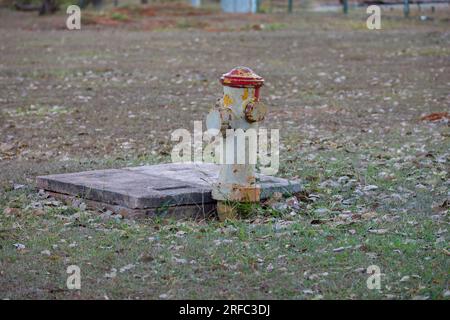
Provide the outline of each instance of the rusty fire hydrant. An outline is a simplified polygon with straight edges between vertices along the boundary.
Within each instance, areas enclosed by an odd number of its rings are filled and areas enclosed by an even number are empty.
[[[220,169],[218,182],[212,186],[212,197],[217,201],[217,211],[220,219],[233,218],[236,214],[232,202],[260,202],[260,187],[257,183],[255,169],[256,162],[250,161],[248,144],[237,143],[236,132],[248,132],[250,128],[256,131],[259,122],[263,120],[268,110],[260,101],[259,97],[260,89],[264,82],[263,78],[254,73],[249,67],[236,67],[221,77],[220,81],[223,86],[223,96],[209,113],[206,120],[208,130],[215,129],[223,138],[225,150]],[[235,161],[244,151],[246,156],[244,161]]]

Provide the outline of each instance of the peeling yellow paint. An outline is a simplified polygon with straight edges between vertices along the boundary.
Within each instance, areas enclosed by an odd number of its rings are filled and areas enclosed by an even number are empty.
[[[233,100],[228,94],[225,94],[223,98],[223,102],[225,107],[228,107],[232,105],[234,101]]]
[[[242,99],[243,101],[247,100],[249,95],[248,88],[246,88],[245,87],[244,92],[242,96]]]

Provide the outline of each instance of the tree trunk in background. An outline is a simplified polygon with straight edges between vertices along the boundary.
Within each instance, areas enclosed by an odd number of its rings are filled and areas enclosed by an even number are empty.
[[[92,0],[92,1],[94,8],[98,9],[102,7],[103,1],[101,0]]]
[[[56,0],[43,0],[42,4],[39,10],[39,15],[51,14],[58,10],[58,5],[56,4]]]
[[[41,7],[41,5],[37,4],[32,4],[25,2],[15,2],[14,5],[15,9],[19,11],[39,11]]]
[[[148,0],[141,0],[141,4],[148,4]]]

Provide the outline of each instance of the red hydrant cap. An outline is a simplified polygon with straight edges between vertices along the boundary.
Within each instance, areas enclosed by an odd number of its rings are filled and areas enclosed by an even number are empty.
[[[258,75],[252,70],[249,67],[237,67],[233,69],[227,73],[222,75],[220,82],[225,86],[243,88],[258,88],[262,86],[264,82],[264,79]]]

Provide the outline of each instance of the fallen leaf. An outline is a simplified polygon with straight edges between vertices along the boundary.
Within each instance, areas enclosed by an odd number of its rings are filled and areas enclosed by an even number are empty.
[[[313,219],[310,223],[313,225],[324,224],[329,220],[319,219]]]
[[[400,281],[401,282],[405,282],[410,280],[410,276],[405,276],[401,278]]]
[[[436,121],[444,119],[450,119],[450,116],[448,112],[439,112],[437,113],[432,113],[424,116],[420,118],[420,120],[425,121]]]
[[[15,148],[15,145],[6,143],[1,143],[0,146],[0,152],[3,153],[7,153],[11,151]]]
[[[32,214],[36,216],[41,216],[45,215],[45,211],[44,211],[40,209],[36,209],[32,211]]]
[[[121,268],[120,268],[119,272],[122,273],[123,273],[134,268],[136,266],[133,264],[129,264],[125,266]]]
[[[179,238],[184,237],[184,235],[187,233],[184,231],[180,231],[176,232],[175,236]]]
[[[366,212],[361,214],[361,218],[364,219],[371,219],[376,217],[379,215],[374,211],[369,211],[371,212]]]
[[[154,259],[155,258],[150,255],[144,254],[146,255],[144,255],[141,257],[141,261],[146,262],[150,262],[154,260]]]
[[[364,191],[373,191],[378,189],[378,186],[374,185],[368,185],[364,187],[363,190]]]
[[[182,258],[178,258],[174,257],[173,259],[175,263],[180,264],[186,264],[187,262],[187,260]]]
[[[114,268],[113,267],[109,273],[105,273],[104,277],[106,278],[110,278],[111,279],[116,277],[117,275],[117,269]]]
[[[17,250],[21,250],[25,249],[25,245],[20,243],[17,243],[13,244],[14,246]]]
[[[369,231],[369,232],[375,234],[379,234],[379,235],[387,233],[389,231],[386,229],[372,229],[370,230]]]
[[[345,247],[340,247],[333,249],[333,252],[341,252],[347,249],[349,249],[353,247],[351,246],[347,246]]]
[[[17,208],[8,208],[10,207],[3,209],[3,214],[7,216],[19,216],[21,215],[21,211]]]

